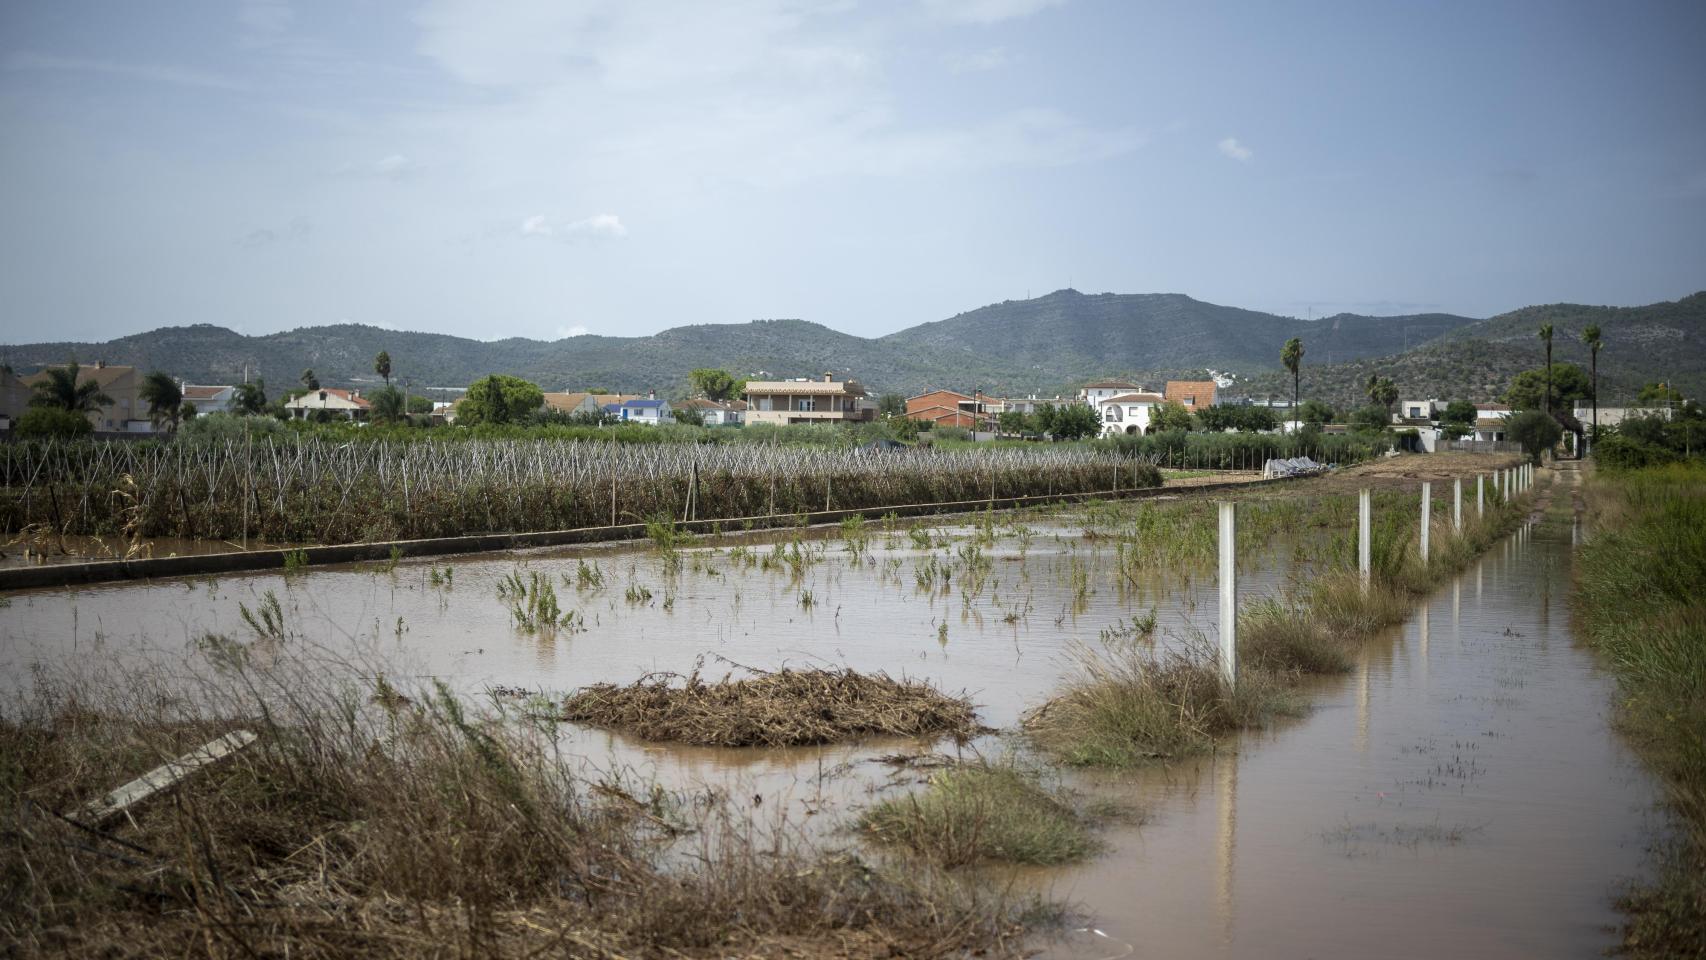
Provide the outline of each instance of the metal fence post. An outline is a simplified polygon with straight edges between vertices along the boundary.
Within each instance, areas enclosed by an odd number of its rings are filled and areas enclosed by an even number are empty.
[[[1484,486],[1485,474],[1478,474],[1476,478],[1476,514],[1478,518],[1484,516]]]
[[[1371,515],[1370,491],[1365,488],[1359,492],[1358,539],[1358,552],[1359,572],[1365,592],[1371,583],[1371,547],[1370,543]]]
[[[1237,614],[1236,591],[1235,518],[1235,503],[1222,501],[1218,506],[1219,520],[1219,600],[1220,604],[1219,657],[1222,680],[1229,688],[1236,684],[1236,618]]]
[[[1461,477],[1453,479],[1453,529],[1455,534],[1462,534],[1462,512],[1463,494]]]

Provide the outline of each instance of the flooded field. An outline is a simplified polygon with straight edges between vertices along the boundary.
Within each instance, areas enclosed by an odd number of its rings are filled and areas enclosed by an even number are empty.
[[[719,749],[645,743],[608,731],[562,725],[566,753],[589,769],[654,780],[668,789],[751,796],[752,807],[835,837],[874,799],[910,788],[922,775],[885,759],[940,750],[1031,758],[1016,730],[1024,714],[1056,693],[1077,649],[1124,641],[1185,648],[1216,633],[1212,543],[1193,526],[1164,520],[1208,505],[1151,504],[964,518],[951,525],[880,523],[709,540],[588,548],[20,593],[0,615],[0,673],[25,686],[33,668],[92,662],[171,668],[221,644],[315,650],[330,663],[399,682],[440,678],[464,694],[554,695],[595,682],[627,683],[655,671],[708,675],[824,665],[908,676],[971,698],[993,733],[961,746],[901,740],[813,748]],[[1375,640],[1350,676],[1312,682],[1308,716],[1230,741],[1212,757],[1124,774],[1064,774],[1071,787],[1144,814],[1103,830],[1107,850],[1075,867],[1022,871],[1023,882],[1078,905],[1085,929],[1041,946],[1051,956],[1595,956],[1614,942],[1616,884],[1635,875],[1655,821],[1653,787],[1606,724],[1610,689],[1569,636],[1564,592],[1570,542],[1525,528],[1437,590],[1393,635]],[[1241,507],[1240,600],[1276,594],[1344,553],[1352,502],[1335,495],[1302,512],[1282,498]],[[554,628],[532,622],[543,585],[550,591]]]

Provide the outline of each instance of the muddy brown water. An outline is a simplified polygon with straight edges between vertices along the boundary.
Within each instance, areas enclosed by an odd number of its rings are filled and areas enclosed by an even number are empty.
[[[1639,875],[1646,843],[1661,827],[1653,785],[1609,727],[1610,684],[1567,632],[1568,535],[1549,541],[1529,529],[1512,536],[1430,598],[1400,630],[1371,644],[1354,674],[1318,683],[1310,716],[1230,743],[1217,757],[1122,775],[1066,775],[1076,788],[1144,808],[1148,822],[1105,830],[1106,852],[1074,868],[1022,872],[1024,881],[1079,906],[1086,929],[1039,946],[1052,957],[1596,956],[1614,943],[1618,886]],[[251,639],[238,604],[256,610],[269,590],[279,599],[293,644],[313,644],[395,678],[440,677],[469,692],[497,685],[552,692],[664,670],[826,665],[903,674],[973,697],[986,723],[1007,729],[1058,688],[1075,644],[1095,645],[1103,629],[1155,609],[1162,646],[1213,631],[1214,581],[1207,569],[1148,569],[1135,581],[1117,574],[1113,548],[1085,540],[1071,521],[1051,520],[987,546],[987,582],[970,598],[962,566],[943,590],[918,587],[918,566],[955,555],[971,528],[935,528],[948,541],[927,551],[875,529],[857,564],[838,540],[798,574],[732,559],[728,543],[684,549],[675,576],[653,550],[629,547],[553,550],[453,559],[453,586],[432,585],[429,562],[317,569],[298,576],[244,575],[18,593],[0,614],[0,676],[27,687],[31,666],[86,662],[170,667],[210,632]],[[724,750],[641,743],[617,733],[564,727],[565,749],[589,769],[742,798],[756,812],[834,835],[873,799],[915,785],[925,774],[884,765],[881,756],[931,749],[911,741],[775,750]],[[578,611],[587,628],[546,637],[517,632],[495,590],[500,578],[517,571],[552,577],[561,607]],[[1240,576],[1245,599],[1282,589],[1294,546],[1282,541]],[[583,559],[603,573],[603,587],[580,591],[568,583]],[[988,737],[964,749],[989,754],[1014,749],[1012,738]],[[787,534],[753,537],[748,548],[760,557]],[[650,590],[650,599],[629,601],[629,586]]]

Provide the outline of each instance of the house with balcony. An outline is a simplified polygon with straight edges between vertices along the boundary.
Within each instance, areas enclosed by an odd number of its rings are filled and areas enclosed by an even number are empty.
[[[1112,396],[1099,401],[1097,408],[1102,420],[1102,435],[1107,436],[1120,434],[1137,435],[1147,434],[1153,414],[1157,407],[1167,402],[1163,395],[1149,392],[1137,391]]]
[[[744,419],[749,424],[771,424],[865,422],[875,419],[876,406],[867,400],[865,388],[854,380],[835,381],[831,373],[825,373],[820,380],[749,381],[745,386],[744,396],[748,406]]]

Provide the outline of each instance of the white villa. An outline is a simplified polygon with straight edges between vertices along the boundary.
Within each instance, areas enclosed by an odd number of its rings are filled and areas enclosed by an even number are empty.
[[[1103,401],[1120,395],[1143,392],[1141,385],[1121,380],[1103,380],[1087,383],[1079,390],[1079,401],[1093,407],[1099,407]]]
[[[1157,406],[1167,402],[1162,394],[1144,392],[1140,389],[1107,397],[1096,403],[1102,422],[1102,436],[1122,434],[1140,435],[1148,433],[1152,415]]]
[[[305,419],[317,411],[327,411],[330,415],[353,420],[366,420],[369,410],[369,402],[361,397],[359,391],[333,388],[310,391],[287,401],[284,406],[293,418]]]

